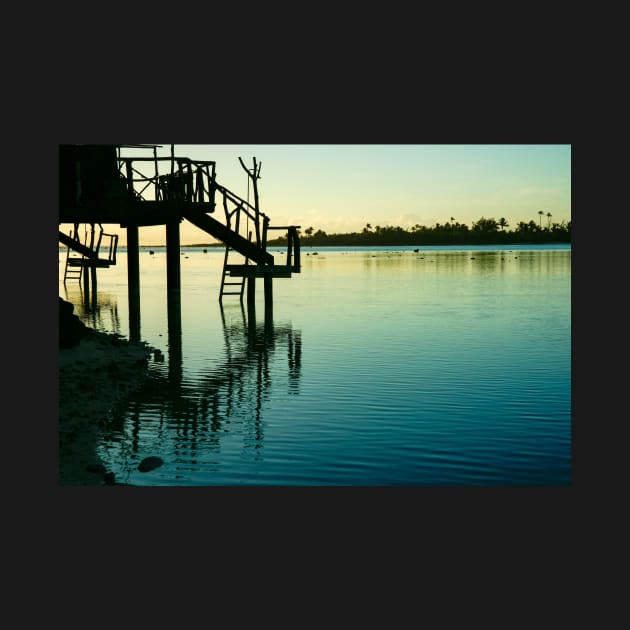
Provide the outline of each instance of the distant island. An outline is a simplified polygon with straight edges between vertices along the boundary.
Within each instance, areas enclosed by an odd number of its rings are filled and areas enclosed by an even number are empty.
[[[435,245],[487,245],[571,243],[571,221],[552,224],[550,213],[540,213],[539,221],[519,222],[512,231],[504,218],[497,219],[482,217],[471,226],[458,222],[454,218],[443,224],[437,223],[431,227],[424,226],[417,224],[408,229],[396,226],[373,226],[368,222],[361,232],[341,233],[329,234],[320,229],[316,230],[312,227],[299,231],[301,246],[412,246]],[[287,245],[287,236],[269,239],[266,245],[274,247],[283,247]],[[184,245],[186,247],[198,247],[221,248],[226,246],[220,242]],[[546,225],[543,224],[543,215],[547,218]]]
[[[482,217],[470,227],[453,219],[443,224],[437,223],[431,228],[417,224],[408,229],[392,226],[372,226],[368,222],[361,232],[334,234],[328,234],[321,229],[316,231],[311,226],[300,233],[301,246],[390,246],[433,245],[508,244],[571,243],[571,222],[551,223],[549,214],[547,214],[547,225],[542,225],[542,212],[541,217],[538,223],[532,220],[528,222],[519,222],[513,230],[508,230],[509,225],[504,218],[496,219]],[[267,241],[269,246],[284,246],[287,242],[286,236]]]

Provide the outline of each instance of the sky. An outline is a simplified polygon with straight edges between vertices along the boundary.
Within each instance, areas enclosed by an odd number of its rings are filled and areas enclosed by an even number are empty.
[[[367,224],[400,226],[407,229],[416,224],[431,226],[453,220],[470,225],[482,217],[508,220],[509,229],[514,229],[519,221],[540,221],[539,211],[551,214],[551,222],[571,221],[571,145],[506,145],[431,145],[345,144],[183,145],[175,144],[175,155],[194,159],[215,161],[217,181],[244,199],[248,199],[248,177],[239,162],[238,157],[251,169],[254,156],[261,167],[258,183],[260,210],[270,217],[270,225],[300,225],[303,231],[310,227],[330,233],[361,231]],[[187,221],[180,223],[181,245],[211,243],[212,237]],[[165,226],[140,227],[140,245],[163,245],[165,241]],[[152,150],[125,148],[121,155],[151,157]],[[117,226],[103,226],[118,233],[121,246],[126,243],[126,230]],[[162,144],[157,156],[170,157],[171,144]],[[253,192],[249,189],[249,199],[253,204]],[[219,205],[216,212],[223,214]]]

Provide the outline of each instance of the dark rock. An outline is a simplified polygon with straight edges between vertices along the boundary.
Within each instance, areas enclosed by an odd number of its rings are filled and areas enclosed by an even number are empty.
[[[150,456],[143,459],[138,466],[138,470],[141,472],[147,472],[156,468],[160,466],[164,463],[162,459],[158,457],[154,456]]]
[[[106,472],[106,468],[101,464],[90,464],[86,466],[85,470],[92,473],[99,474],[103,474]]]
[[[66,301],[59,297],[59,348],[72,348],[78,345],[82,339],[90,333],[90,329],[83,324],[77,315],[73,315],[74,305]]]

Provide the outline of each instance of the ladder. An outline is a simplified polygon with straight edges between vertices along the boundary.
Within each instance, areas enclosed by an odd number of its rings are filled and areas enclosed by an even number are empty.
[[[226,245],[224,260],[219,296],[219,302],[222,303],[223,295],[238,295],[242,304],[243,300],[243,297],[246,280],[245,276],[234,278],[228,275],[227,269],[229,254],[234,251],[232,247]],[[245,258],[245,265],[249,265],[249,258]],[[251,238],[251,231],[250,233],[250,240]]]
[[[70,266],[67,257],[64,275],[64,286],[67,280],[78,280],[79,285],[81,286],[82,276],[84,268],[82,264],[78,265]]]
[[[77,255],[71,256],[71,248],[68,246],[67,251],[64,274],[64,286],[67,280],[78,280],[80,287],[82,282],[83,271],[85,267],[84,264],[86,257],[82,255]],[[76,227],[74,234],[75,234],[74,238],[80,241],[78,233],[78,227]],[[87,245],[87,236],[86,234],[83,245]],[[72,231],[68,234],[72,239]]]
[[[81,244],[94,253],[96,257],[91,258],[81,253],[70,254],[73,250],[70,243],[67,243],[67,251],[64,275],[64,286],[67,280],[78,280],[81,287],[83,272],[89,267],[94,270],[98,267],[108,267],[116,264],[116,253],[118,238],[118,234],[105,234],[102,227],[99,223],[100,232],[96,235],[93,223],[89,237],[86,229],[84,240],[82,244],[79,234],[78,224],[75,224],[74,235],[70,230],[69,238]],[[103,237],[109,238],[108,254],[108,258],[98,258]]]

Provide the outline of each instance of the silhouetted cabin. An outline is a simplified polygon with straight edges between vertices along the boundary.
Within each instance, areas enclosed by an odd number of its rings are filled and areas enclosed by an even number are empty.
[[[90,201],[105,198],[125,195],[125,188],[119,173],[117,159],[117,145],[60,145],[59,159],[60,177],[60,203],[62,207],[72,207],[84,201]]]

